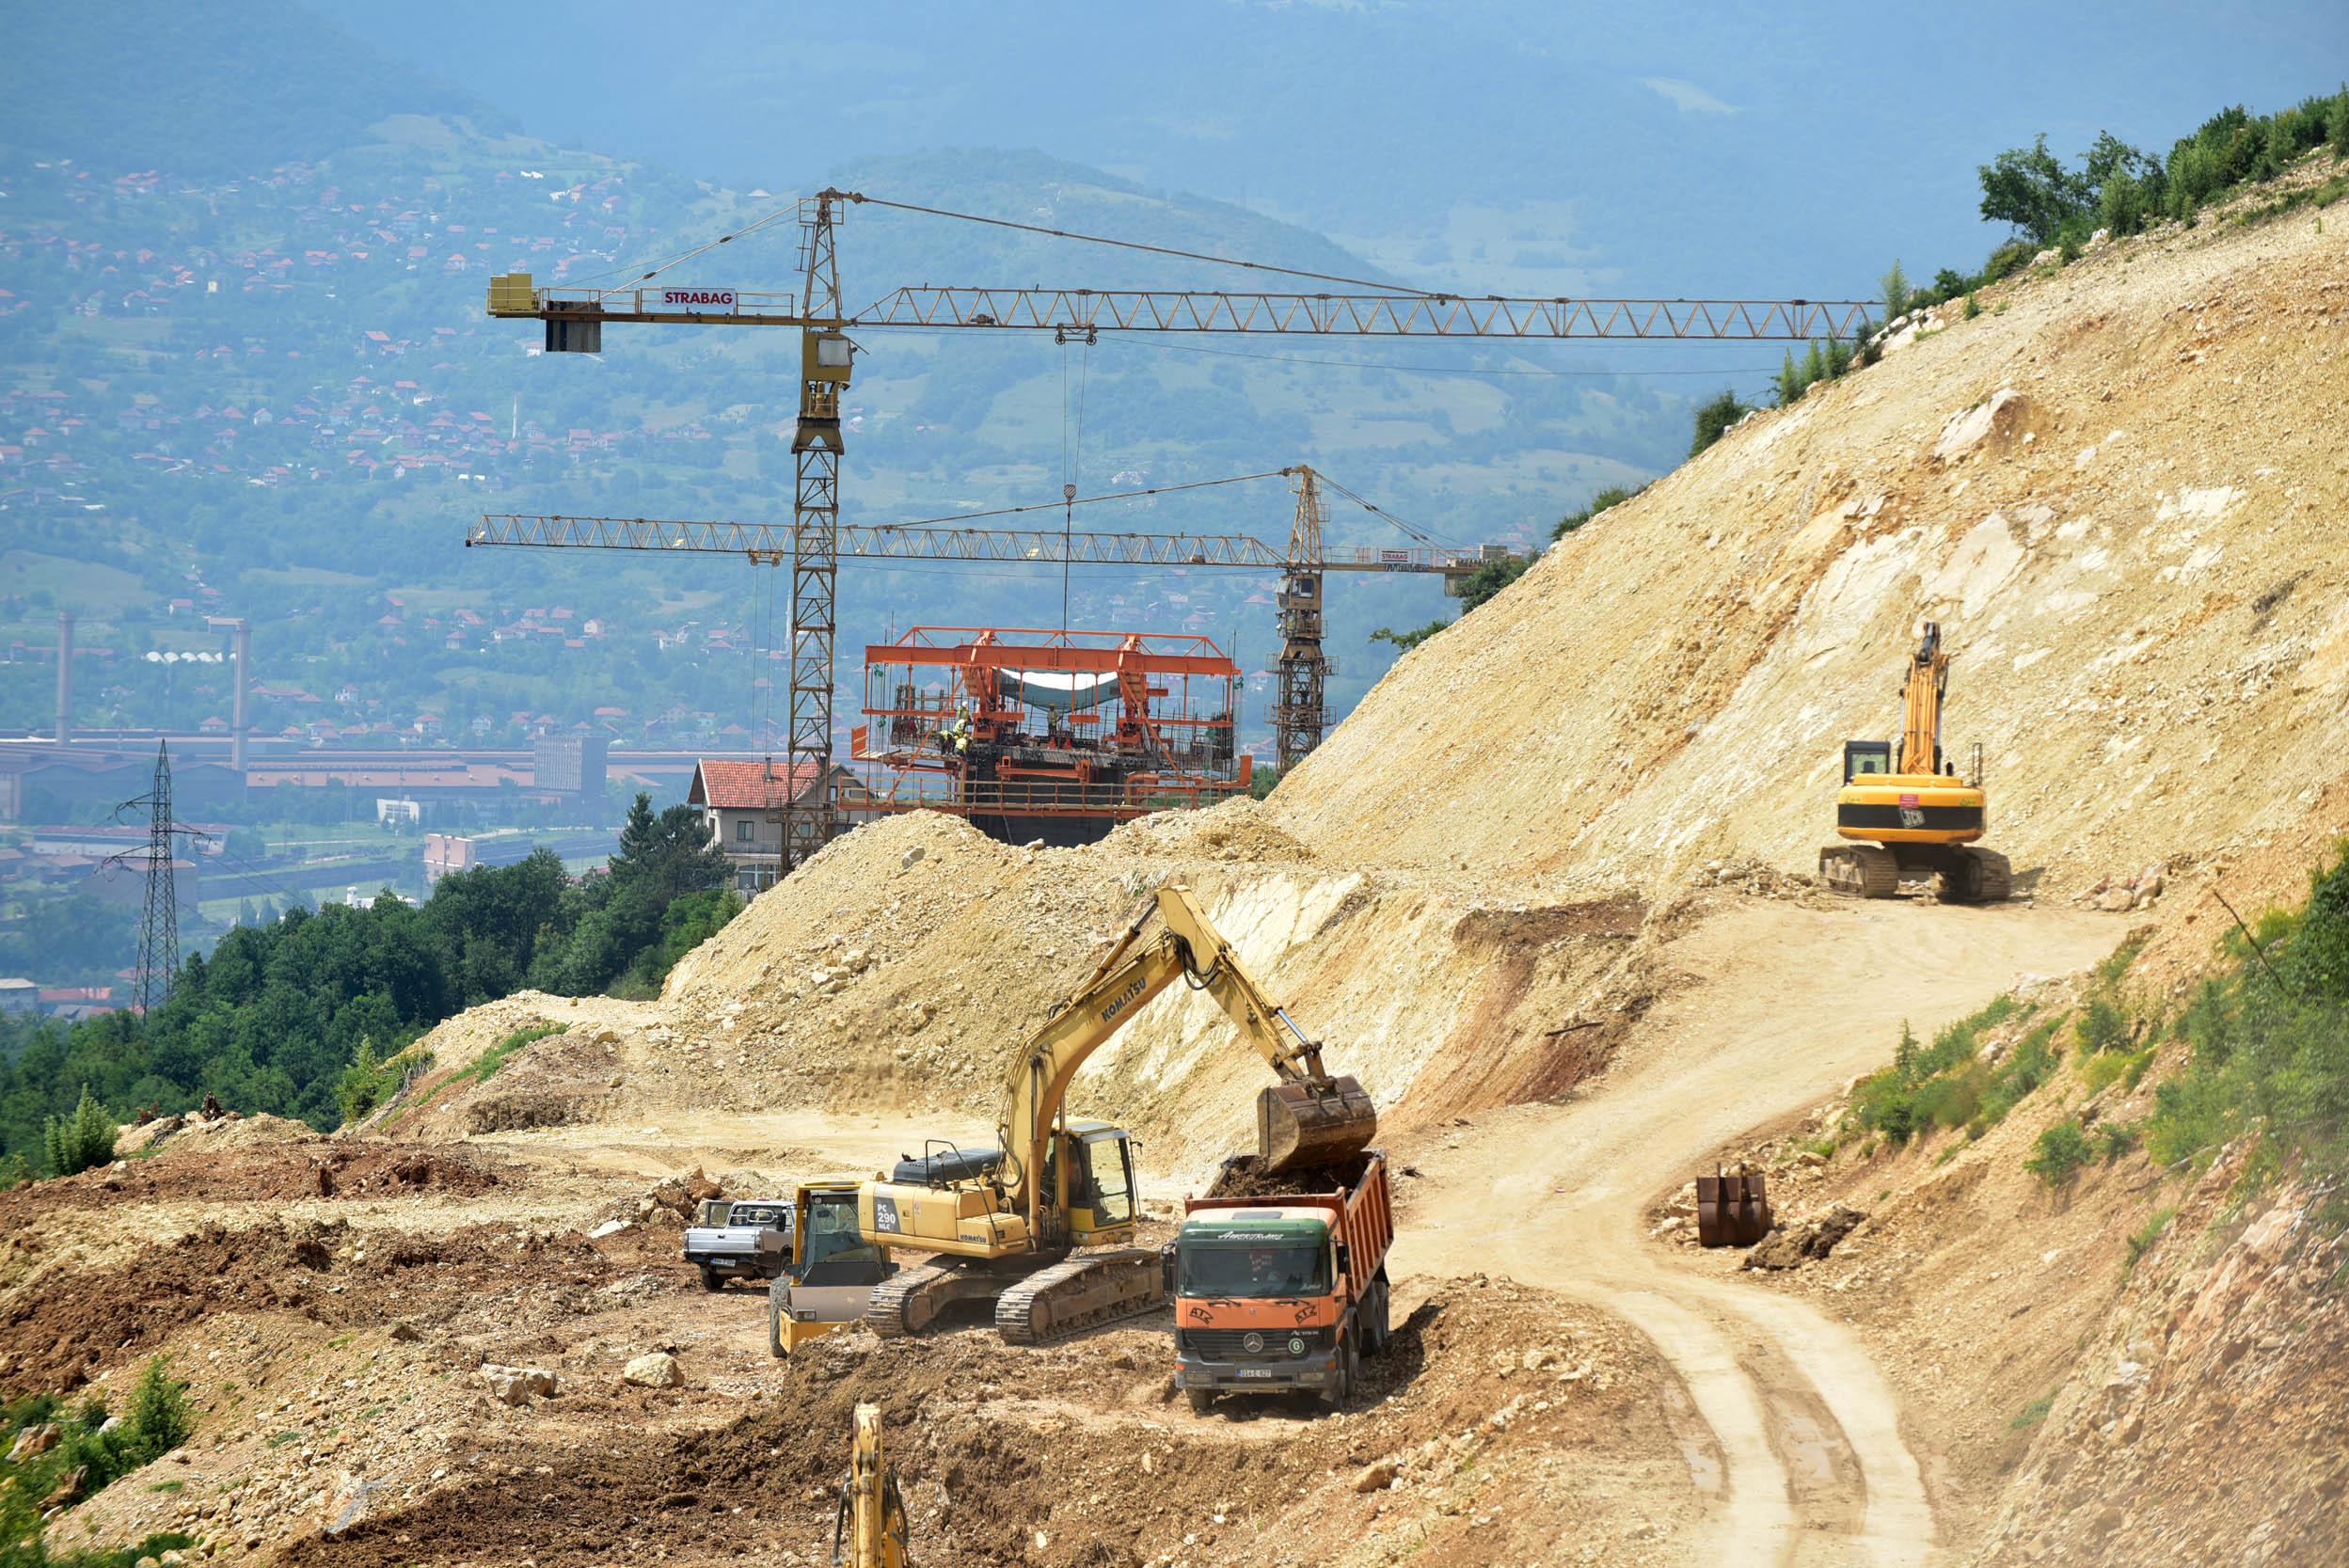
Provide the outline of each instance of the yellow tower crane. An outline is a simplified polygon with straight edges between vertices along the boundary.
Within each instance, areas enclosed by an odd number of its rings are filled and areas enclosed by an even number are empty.
[[[786,781],[817,780],[815,789],[782,788],[783,865],[786,873],[833,836],[838,817],[830,794],[842,398],[853,373],[854,332],[891,328],[1051,331],[1058,341],[1096,341],[1101,331],[1535,340],[1801,341],[1854,336],[1869,325],[1869,301],[1532,297],[1429,291],[1047,228],[828,188],[799,202],[800,287],[786,292],[665,284],[662,275],[781,219],[780,211],[614,287],[544,287],[528,273],[496,275],[488,283],[488,314],[541,321],[548,353],[600,353],[606,324],[797,327],[802,339],[791,547],[791,607]],[[843,304],[835,237],[847,208],[859,204],[1335,286],[1336,292],[1143,290],[901,285],[852,313]],[[1297,740],[1317,727],[1319,707],[1303,683],[1282,701]],[[1298,633],[1312,628],[1300,603]]]

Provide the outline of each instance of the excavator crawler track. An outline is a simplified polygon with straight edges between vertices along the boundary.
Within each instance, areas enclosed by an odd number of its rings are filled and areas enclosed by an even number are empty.
[[[1833,892],[1867,898],[1888,898],[1897,895],[1900,869],[1894,852],[1880,846],[1865,844],[1841,844],[1823,847],[1819,853],[1819,879]]]
[[[924,1333],[947,1307],[959,1302],[994,1295],[1003,1283],[999,1276],[952,1266],[926,1265],[903,1269],[873,1289],[863,1321],[881,1338],[891,1338]]]
[[[1941,879],[1941,897],[1947,902],[1976,904],[2002,902],[2011,897],[2011,866],[2006,856],[1995,851],[1970,847],[1961,849],[1962,868],[1955,878],[1945,871]]]
[[[1145,1313],[1165,1303],[1160,1257],[1153,1249],[1125,1248],[1071,1258],[1035,1273],[1004,1291],[996,1302],[995,1323],[1005,1341],[1017,1344],[1040,1344],[1088,1326]]]

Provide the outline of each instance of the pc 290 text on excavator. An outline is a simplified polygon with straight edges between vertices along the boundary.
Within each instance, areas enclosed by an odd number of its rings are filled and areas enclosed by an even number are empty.
[[[1085,981],[1016,1052],[1004,1087],[996,1149],[965,1151],[942,1144],[859,1188],[859,1229],[864,1240],[888,1248],[934,1254],[930,1262],[900,1271],[873,1290],[865,1321],[884,1338],[922,1332],[956,1303],[992,1300],[995,1325],[1008,1341],[1029,1344],[1154,1308],[1167,1299],[1158,1251],[1135,1245],[1136,1205],[1131,1138],[1114,1123],[1067,1118],[1065,1098],[1078,1068],[1148,1003],[1178,979],[1214,999],[1279,1080],[1257,1099],[1258,1159],[1267,1171],[1325,1164],[1360,1153],[1377,1133],[1376,1112],[1358,1081],[1326,1072],[1319,1045],[1266,997],[1186,886],[1171,883],[1158,890]],[[1163,928],[1153,942],[1142,938],[1153,911]]]

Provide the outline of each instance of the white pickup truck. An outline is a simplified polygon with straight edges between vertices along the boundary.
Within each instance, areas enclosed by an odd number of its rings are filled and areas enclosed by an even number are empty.
[[[739,1200],[713,1199],[703,1203],[695,1224],[685,1231],[683,1255],[686,1261],[697,1268],[704,1290],[721,1291],[729,1279],[770,1280],[780,1275],[791,1259],[794,1200],[785,1197]]]

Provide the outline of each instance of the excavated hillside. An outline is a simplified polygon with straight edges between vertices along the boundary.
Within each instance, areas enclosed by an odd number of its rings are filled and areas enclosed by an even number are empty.
[[[881,1402],[913,1514],[913,1560],[983,1568],[1509,1561],[1809,1565],[2049,1562],[2337,1561],[2342,1317],[2337,1251],[2301,1187],[2238,1202],[2226,1160],[2197,1180],[2112,1160],[2058,1199],[2018,1172],[2033,1137],[2060,1115],[2137,1115],[2155,1076],[2093,1089],[2070,1059],[2002,1125],[1898,1150],[1804,1144],[1909,1023],[1925,1039],[2007,992],[2069,1007],[2096,962],[2151,924],[2131,984],[2173,990],[2201,971],[2220,918],[2207,883],[2279,900],[2348,815],[2349,634],[2348,246],[2306,214],[2131,241],[1944,312],[1875,365],[1769,414],[1563,543],[1511,590],[1407,657],[1272,800],[1136,822],[1085,850],[1013,849],[932,814],[874,822],[837,840],[679,965],[657,1001],[518,995],[449,1021],[424,1041],[433,1067],[361,1128],[328,1138],[234,1120],[143,1131],[113,1166],[0,1196],[0,1392],[121,1395],[149,1354],[170,1355],[198,1413],[195,1440],[90,1497],[54,1493],[53,1540],[123,1547],[167,1527],[223,1560],[327,1564],[822,1561],[852,1401]],[[770,1357],[762,1293],[703,1291],[678,1253],[684,1217],[715,1192],[764,1196],[817,1170],[870,1170],[931,1135],[989,1140],[1007,1057],[1167,879],[1186,879],[1253,971],[1377,1101],[1398,1202],[1390,1270],[1405,1329],[1342,1418],[1278,1403],[1193,1415],[1172,1384],[1169,1311],[1024,1351],[975,1323],[913,1341],[844,1333],[786,1362]],[[1984,744],[1996,826],[2025,895],[1998,908],[1844,901],[1805,886],[1846,738],[1891,729],[1898,665],[1928,616],[1956,648],[1952,741]],[[1252,1141],[1251,1099],[1268,1076],[1208,1000],[1176,986],[1137,1014],[1077,1081],[1072,1108],[1117,1117],[1142,1137],[1142,1243],[1155,1245],[1213,1160]],[[1870,1211],[1833,1257],[1768,1282],[1673,1239],[1672,1196],[1718,1156],[1760,1148],[1776,1164],[1785,1219],[1834,1200]],[[2179,1217],[2125,1275],[2125,1238],[2157,1201]],[[2121,871],[2127,912],[2071,899]]]
[[[1981,743],[1992,797],[1992,844],[2055,889],[2156,860],[2198,856],[2294,819],[2349,741],[2349,236],[2305,214],[2248,229],[2223,222],[2095,250],[2057,274],[1987,291],[1976,320],[1953,303],[1876,365],[1747,420],[1705,454],[1569,536],[1500,596],[1405,657],[1275,796],[1283,824],[1331,862],[1563,872],[1588,883],[1668,888],[1706,860],[1752,854],[1788,871],[1813,869],[1846,737],[1897,735],[1897,672],[1923,619],[1938,619],[1955,654],[1945,740],[1956,758]]]

